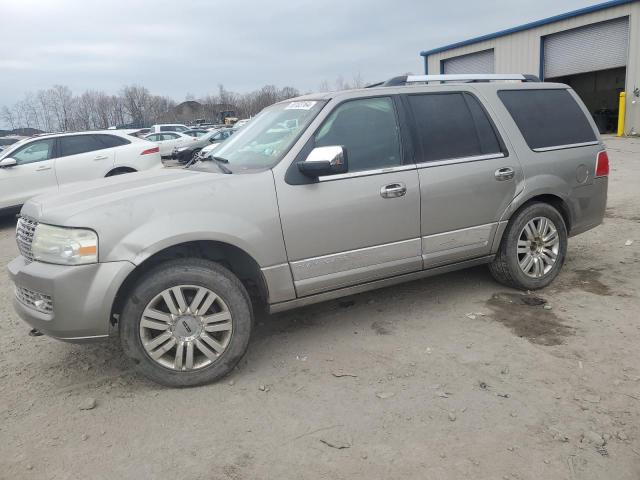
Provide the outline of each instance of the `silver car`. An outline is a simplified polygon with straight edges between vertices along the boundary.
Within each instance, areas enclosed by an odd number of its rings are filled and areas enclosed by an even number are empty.
[[[245,353],[252,330],[254,304],[261,304],[275,312],[484,263],[498,282],[522,290],[546,287],[558,274],[566,258],[568,238],[601,224],[607,199],[608,158],[591,117],[576,94],[564,84],[541,83],[522,75],[396,77],[379,87],[303,96],[268,107],[218,149],[215,155],[186,169],[170,169],[133,174],[61,188],[58,193],[33,199],[24,205],[17,227],[17,240],[21,255],[9,264],[9,273],[16,286],[15,309],[35,329],[64,341],[85,342],[119,334],[123,348],[140,372],[159,383],[172,386],[191,386],[211,382],[228,373]]]

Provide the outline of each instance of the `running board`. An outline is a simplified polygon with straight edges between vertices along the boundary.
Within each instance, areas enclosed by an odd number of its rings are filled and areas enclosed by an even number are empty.
[[[474,259],[434,268],[374,281],[334,290],[296,299],[269,305],[268,308],[269,313],[276,313],[313,304],[335,299],[393,285],[450,272],[488,263],[494,260],[495,254]]]

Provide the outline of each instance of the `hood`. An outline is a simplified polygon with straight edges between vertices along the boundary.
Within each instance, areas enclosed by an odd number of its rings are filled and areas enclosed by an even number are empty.
[[[128,208],[145,204],[145,199],[158,199],[153,203],[158,206],[169,200],[179,204],[184,191],[191,191],[199,185],[203,185],[205,189],[217,180],[228,176],[217,173],[207,173],[178,169],[169,169],[165,168],[121,175],[85,182],[63,185],[57,193],[41,195],[30,200],[23,206],[21,214],[45,223],[66,226],[83,226],[92,227],[92,225],[74,225],[74,218],[81,216],[85,217],[84,213],[96,214],[108,207],[111,211],[116,205],[124,216]]]

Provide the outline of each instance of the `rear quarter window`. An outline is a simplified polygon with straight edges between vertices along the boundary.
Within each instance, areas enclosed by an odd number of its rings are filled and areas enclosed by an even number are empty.
[[[567,89],[545,89],[543,90],[507,90],[499,91],[498,95],[512,117],[529,147],[533,150],[543,149],[597,141],[595,133],[583,111]]]
[[[113,135],[104,134],[96,135],[95,136],[106,148],[110,148],[125,145],[132,143],[124,138]]]

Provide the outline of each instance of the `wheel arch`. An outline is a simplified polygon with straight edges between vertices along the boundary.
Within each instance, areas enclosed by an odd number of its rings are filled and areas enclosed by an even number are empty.
[[[226,267],[237,276],[244,285],[254,303],[265,304],[268,298],[268,285],[256,260],[244,250],[232,244],[220,241],[208,240],[180,242],[166,247],[149,256],[134,269],[125,279],[119,287],[113,302],[110,318],[111,324],[115,325],[127,299],[127,295],[135,286],[138,281],[150,270],[166,261],[178,258],[201,258],[217,262]]]
[[[551,205],[559,212],[563,219],[568,233],[570,234],[573,220],[572,210],[569,203],[559,195],[550,193],[539,193],[525,198],[518,202],[513,202],[508,209],[499,225],[494,238],[492,246],[491,253],[496,253],[501,245],[503,237],[509,223],[520,211],[533,203],[545,203]]]
[[[120,174],[131,173],[137,172],[136,168],[121,166],[120,167],[116,167],[111,169],[104,177],[108,177]]]

